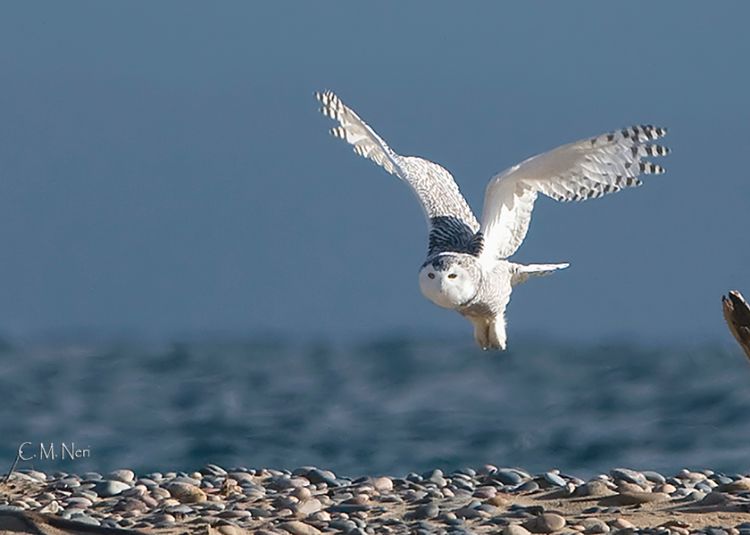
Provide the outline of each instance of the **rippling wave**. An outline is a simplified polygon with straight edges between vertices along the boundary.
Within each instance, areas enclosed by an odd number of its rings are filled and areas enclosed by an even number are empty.
[[[747,470],[750,460],[750,367],[739,353],[719,348],[690,349],[645,349],[618,343],[581,348],[529,343],[515,345],[507,354],[485,354],[468,345],[389,339],[367,344],[341,345],[323,343],[291,344],[272,342],[190,343],[158,348],[132,345],[3,348],[0,352],[3,405],[0,418],[2,463],[10,464],[20,443],[72,442],[91,449],[91,458],[73,461],[36,460],[21,465],[45,470],[104,471],[125,466],[141,471],[192,470],[208,462],[229,466],[291,468],[304,465],[324,466],[343,474],[392,473],[493,464],[539,470],[555,467],[584,476],[621,465],[655,469],[670,473],[685,466],[706,467],[729,472]]]

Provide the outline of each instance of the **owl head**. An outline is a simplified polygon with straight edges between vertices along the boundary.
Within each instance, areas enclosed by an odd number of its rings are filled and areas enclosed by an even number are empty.
[[[420,288],[424,296],[437,305],[445,308],[454,309],[468,304],[477,294],[481,280],[481,270],[476,257],[468,254],[456,253],[443,253],[428,260],[421,268],[419,275]]]

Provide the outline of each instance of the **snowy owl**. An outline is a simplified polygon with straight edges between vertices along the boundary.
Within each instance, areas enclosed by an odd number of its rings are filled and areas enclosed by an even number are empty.
[[[450,173],[438,164],[420,158],[397,155],[376,133],[330,90],[314,95],[322,104],[321,113],[339,123],[330,133],[352,145],[356,153],[373,161],[408,184],[418,197],[428,221],[429,231],[427,258],[419,270],[419,285],[424,296],[438,306],[457,311],[473,324],[475,341],[484,349],[506,349],[506,325],[505,312],[513,287],[524,282],[530,277],[544,275],[568,267],[568,263],[524,265],[507,260],[520,246],[528,230],[533,206],[539,192],[558,201],[581,201],[641,185],[639,175],[664,173],[662,166],[643,160],[648,156],[662,156],[668,154],[668,148],[649,142],[666,135],[666,129],[649,125],[632,127],[568,144],[528,159],[492,177],[486,189],[481,224],[475,217]]]

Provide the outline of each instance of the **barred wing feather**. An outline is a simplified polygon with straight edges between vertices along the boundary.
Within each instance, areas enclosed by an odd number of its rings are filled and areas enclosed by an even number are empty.
[[[568,144],[529,159],[500,173],[491,179],[486,190],[481,225],[484,241],[483,260],[491,261],[511,256],[519,247],[527,233],[535,200],[540,193],[559,201],[579,201],[595,198],[627,188],[641,185],[640,174],[662,174],[665,170],[660,166],[645,160],[646,156],[663,156],[669,152],[667,148],[649,142],[665,136],[666,129],[647,125],[633,127]]]
[[[371,160],[408,184],[417,196],[430,225],[430,254],[445,250],[461,250],[478,253],[481,248],[481,240],[476,235],[479,223],[465,200],[451,174],[438,164],[416,157],[406,157],[396,154],[354,111],[349,108],[330,90],[315,95],[322,105],[321,112],[339,124],[330,130],[334,136],[343,140],[352,145],[355,153]]]

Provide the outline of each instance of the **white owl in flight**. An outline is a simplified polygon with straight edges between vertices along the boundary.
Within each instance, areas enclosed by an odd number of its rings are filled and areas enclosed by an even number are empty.
[[[322,113],[339,123],[330,133],[352,145],[357,154],[370,159],[408,184],[417,195],[430,225],[427,257],[419,271],[419,283],[422,294],[438,306],[457,311],[473,324],[475,340],[484,349],[506,349],[506,328],[505,311],[513,287],[533,276],[543,275],[568,267],[568,263],[523,265],[507,260],[521,245],[528,230],[533,206],[539,192],[559,201],[581,201],[640,185],[639,174],[663,174],[664,168],[643,159],[648,156],[662,156],[668,153],[667,147],[649,143],[665,135],[666,129],[649,125],[632,127],[565,145],[528,159],[492,177],[486,189],[481,224],[475,217],[450,173],[438,164],[420,158],[397,155],[376,133],[331,91],[315,94],[322,105]]]

